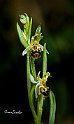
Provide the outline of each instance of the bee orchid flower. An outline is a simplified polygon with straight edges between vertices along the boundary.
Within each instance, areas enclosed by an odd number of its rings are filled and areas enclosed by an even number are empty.
[[[47,73],[41,78],[40,77],[40,71],[39,71],[37,76],[37,80],[36,78],[37,81],[35,81],[33,76],[30,74],[30,79],[32,83],[36,84],[35,89],[35,95],[36,99],[39,95],[43,94],[41,95],[46,96],[48,95],[49,87],[46,86],[46,83],[49,76],[51,76],[49,72],[45,72]]]
[[[41,26],[39,25],[36,30],[35,33],[35,35],[31,37],[30,34],[31,36],[31,29],[32,23],[32,19],[30,20],[28,16],[27,15],[27,14],[23,15],[20,15],[20,21],[23,25],[24,26],[24,30],[21,30],[21,29],[18,23],[17,24],[17,29],[20,40],[22,44],[25,48],[26,49],[22,52],[22,56],[23,56],[28,53],[27,52],[27,51],[31,51],[30,52],[31,57],[37,59],[41,57],[41,50],[42,52],[44,48],[43,47],[40,43],[39,45],[40,40],[43,38],[41,31]],[[29,41],[28,43],[28,38],[30,40],[31,39],[30,43]],[[47,53],[49,53],[48,50]],[[28,34],[29,32],[29,36]]]
[[[32,58],[33,58],[37,59],[41,57],[41,50],[42,52],[44,48],[43,47],[40,43],[39,45],[39,41],[44,37],[41,35],[43,33],[39,34],[35,34],[34,36],[32,36],[30,45],[22,52],[22,56],[23,56],[28,53],[26,52],[29,50]],[[48,54],[50,53],[46,50]]]
[[[43,33],[39,34],[35,34],[34,36],[32,36],[30,45],[28,45],[28,47],[22,52],[22,56],[23,56],[28,53],[27,52],[29,49],[31,56],[32,57],[36,59],[41,57],[41,51],[43,51],[43,47],[40,43],[39,45],[39,41],[44,37],[41,35]]]

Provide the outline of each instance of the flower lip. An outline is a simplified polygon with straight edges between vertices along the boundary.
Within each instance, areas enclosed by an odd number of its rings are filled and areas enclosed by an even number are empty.
[[[36,59],[40,58],[41,57],[41,53],[39,52],[33,52],[32,50],[31,55],[32,57]]]
[[[43,92],[40,90],[40,91],[44,96],[48,96],[49,94],[49,89],[47,89],[47,90]],[[45,90],[45,89],[44,88],[44,90]]]
[[[37,46],[39,45],[33,45],[30,50],[31,56],[36,59],[40,58],[41,56],[41,48]]]

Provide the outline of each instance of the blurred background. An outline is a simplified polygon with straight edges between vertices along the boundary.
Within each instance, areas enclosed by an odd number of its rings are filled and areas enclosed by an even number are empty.
[[[10,123],[17,124],[27,124],[33,122],[33,118],[29,107],[27,95],[26,82],[26,56],[22,57],[21,53],[24,49],[24,48],[20,42],[17,32],[16,28],[16,24],[19,20],[19,15],[22,14],[27,13],[28,15],[29,16],[33,18],[32,35],[33,35],[35,30],[39,23],[42,27],[42,32],[44,36],[43,41],[42,39],[41,44],[44,44],[45,41],[47,45],[47,48],[50,54],[48,56],[48,70],[51,74],[53,78],[50,78],[48,84],[49,82],[50,89],[52,89],[55,95],[57,104],[56,119],[56,124],[74,124],[74,1],[72,0],[44,0],[46,1],[40,0],[0,0],[0,124],[12,124]],[[47,99],[44,104],[44,109],[42,119],[45,123],[46,124],[48,121],[49,106],[49,102]],[[19,111],[19,110],[23,113],[18,115],[6,114],[4,112],[5,110],[9,111],[16,110],[14,111]],[[42,68],[42,59],[40,59],[36,61],[37,71],[40,71]]]

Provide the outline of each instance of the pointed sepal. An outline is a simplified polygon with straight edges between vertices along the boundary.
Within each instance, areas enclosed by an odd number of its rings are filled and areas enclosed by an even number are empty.
[[[25,48],[28,46],[27,42],[27,38],[25,34],[21,29],[18,23],[17,24],[17,30],[20,41]]]

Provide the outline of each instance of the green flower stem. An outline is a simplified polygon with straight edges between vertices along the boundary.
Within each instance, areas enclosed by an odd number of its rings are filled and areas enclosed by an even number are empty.
[[[31,73],[33,76],[36,81],[36,74],[35,63],[34,64],[35,59],[31,58]]]
[[[34,117],[34,120],[35,124],[39,124],[38,121],[38,119],[35,111],[34,102],[34,95],[35,85],[31,86],[30,75],[30,67],[31,65],[31,70],[34,77],[36,78],[36,73],[34,61],[31,57],[30,59],[30,54],[28,50],[27,55],[27,87],[28,93],[29,105],[31,109],[33,117]],[[31,62],[30,60],[31,58]]]
[[[43,95],[42,95],[38,97],[38,103],[37,108],[37,112],[39,124],[41,123],[41,119],[43,110],[43,99],[44,101]],[[43,58],[43,76],[44,76],[47,70],[47,60],[46,47],[46,42],[44,45]]]
[[[31,87],[30,76],[30,62],[29,51],[27,53],[27,87],[28,93],[28,97],[30,97],[30,91]]]
[[[33,101],[34,95],[33,97],[35,86],[35,84],[32,88],[31,90],[31,88],[30,75],[30,61],[29,52],[27,52],[27,88],[28,94],[29,104],[34,118],[35,124],[38,124],[37,120],[38,121],[37,117],[34,106]]]
[[[34,85],[31,90],[30,95],[30,106],[32,107],[30,107],[33,115],[35,124],[38,124],[38,121],[37,116],[35,111],[34,102],[34,95],[35,85]]]

